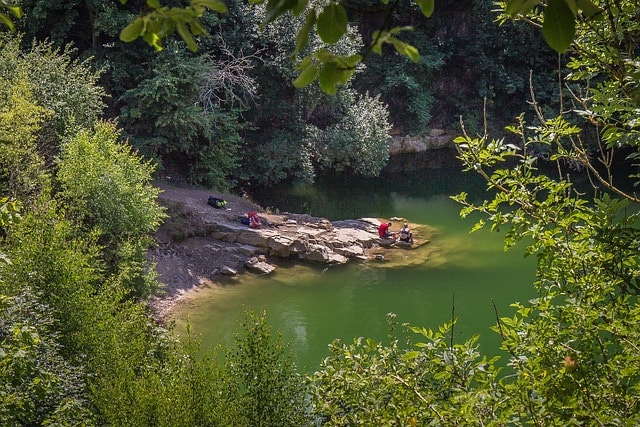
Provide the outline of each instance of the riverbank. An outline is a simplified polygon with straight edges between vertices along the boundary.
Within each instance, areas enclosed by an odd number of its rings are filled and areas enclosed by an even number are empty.
[[[158,231],[156,237],[156,245],[149,250],[148,259],[154,264],[163,287],[162,293],[150,302],[159,321],[165,320],[175,305],[185,294],[199,286],[213,284],[221,275],[231,276],[239,274],[269,274],[276,269],[274,259],[279,258],[324,264],[341,264],[354,260],[361,262],[410,262],[402,245],[391,245],[392,241],[381,241],[377,235],[378,218],[366,218],[331,222],[325,219],[302,214],[267,212],[246,198],[227,194],[213,193],[207,190],[160,183],[159,203],[167,208],[168,217]],[[415,238],[413,248],[423,245],[429,241],[432,231],[429,227],[412,224]],[[251,229],[239,221],[251,210],[257,211],[263,223],[261,229]],[[228,205],[222,209],[216,209],[206,204],[210,195],[225,199]]]

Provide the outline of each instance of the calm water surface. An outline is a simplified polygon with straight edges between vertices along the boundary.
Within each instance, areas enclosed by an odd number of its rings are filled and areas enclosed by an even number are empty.
[[[347,342],[360,336],[386,340],[387,334],[386,313],[395,312],[398,322],[435,328],[451,318],[453,302],[457,319],[456,332],[461,340],[480,333],[482,351],[490,355],[499,354],[499,337],[489,329],[495,322],[494,301],[502,317],[514,313],[508,304],[533,298],[534,260],[523,258],[523,246],[504,253],[502,235],[484,230],[469,235],[473,220],[459,218],[460,206],[449,199],[449,195],[464,191],[477,200],[484,198],[484,182],[472,175],[435,170],[402,176],[398,175],[375,179],[350,179],[337,177],[309,186],[292,187],[253,196],[261,205],[278,207],[281,211],[304,212],[334,220],[364,217],[403,217],[414,223],[430,225],[438,230],[431,243],[422,248],[405,252],[408,260],[421,259],[417,264],[400,267],[389,267],[383,263],[353,263],[343,266],[324,267],[282,262],[275,274],[267,277],[246,274],[195,292],[175,316],[179,331],[188,323],[207,346],[232,344],[239,320],[245,310],[266,311],[269,323],[289,342],[298,365],[304,371],[316,371],[321,360],[329,354],[327,346],[335,337]],[[392,228],[400,228],[397,222]]]

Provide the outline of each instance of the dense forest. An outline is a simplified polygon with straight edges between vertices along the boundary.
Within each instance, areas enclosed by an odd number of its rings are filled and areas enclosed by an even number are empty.
[[[4,425],[279,425],[636,425],[640,420],[640,343],[638,195],[616,183],[620,153],[637,176],[640,82],[638,4],[635,0],[461,1],[429,2],[375,1],[225,3],[226,13],[207,13],[187,25],[172,17],[178,31],[121,41],[123,29],[159,9],[159,1],[76,0],[61,1],[22,0],[19,9],[0,0],[0,208],[0,422]],[[271,185],[290,180],[310,180],[326,172],[379,175],[388,159],[387,145],[391,134],[427,134],[434,127],[457,133],[456,148],[466,169],[484,176],[496,197],[475,206],[458,194],[463,216],[479,210],[491,228],[505,230],[505,246],[527,244],[526,252],[537,259],[536,298],[518,306],[513,318],[496,318],[495,332],[501,336],[507,363],[481,355],[475,338],[459,343],[453,333],[455,321],[434,331],[411,325],[385,343],[362,339],[350,344],[331,342],[332,354],[315,373],[304,379],[262,313],[247,313],[234,347],[203,355],[195,339],[177,340],[153,319],[145,301],[161,287],[145,255],[166,212],[155,201],[159,190],[151,184],[157,173],[177,175],[190,182],[224,191],[247,185]],[[588,194],[574,190],[570,173],[587,173],[595,189]],[[300,82],[318,66],[317,83]],[[371,46],[383,30],[388,44]],[[193,0],[218,9],[220,3]],[[299,4],[314,13],[296,13]]]
[[[313,180],[316,174],[344,170],[353,174],[378,175],[387,161],[386,145],[390,134],[422,134],[434,127],[460,131],[459,116],[463,116],[470,129],[481,129],[485,98],[490,123],[500,130],[527,107],[531,71],[538,98],[550,106],[556,102],[558,58],[534,28],[509,23],[498,27],[492,1],[443,2],[429,19],[422,16],[415,5],[401,3],[390,15],[374,2],[347,2],[349,37],[335,44],[334,51],[350,55],[364,50],[364,42],[385,18],[388,25],[412,25],[405,38],[422,53],[418,62],[390,51],[385,55],[370,55],[335,96],[324,94],[315,84],[296,91],[292,83],[296,75],[295,62],[290,60],[303,19],[287,16],[260,29],[265,12],[238,1],[228,1],[228,14],[206,14],[202,22],[211,37],[200,37],[197,51],[191,52],[179,37],[163,40],[164,50],[156,52],[139,39],[130,44],[119,41],[120,30],[140,12],[141,2],[95,1],[66,2],[24,1],[24,19],[17,24],[22,35],[20,48],[29,51],[47,42],[53,50],[73,46],[73,59],[87,60],[99,80],[95,83],[104,89],[104,109],[91,109],[105,119],[117,119],[125,139],[144,156],[158,162],[159,166],[192,182],[222,189],[253,184],[271,185],[290,179]],[[321,42],[316,35],[307,50]]]

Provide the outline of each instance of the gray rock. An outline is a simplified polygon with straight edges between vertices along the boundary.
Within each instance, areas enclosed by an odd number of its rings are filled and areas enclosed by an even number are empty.
[[[273,265],[261,260],[257,257],[253,257],[245,262],[245,267],[250,271],[260,274],[270,274],[277,268]]]
[[[238,271],[228,266],[224,266],[220,271],[221,274],[229,276],[233,276],[237,275]]]

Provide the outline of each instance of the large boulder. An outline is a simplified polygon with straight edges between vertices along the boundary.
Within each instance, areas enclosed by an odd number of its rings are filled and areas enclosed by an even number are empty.
[[[326,246],[321,244],[310,244],[307,252],[303,254],[302,258],[308,261],[326,264],[343,264],[348,262],[348,258],[344,256],[334,252]]]

